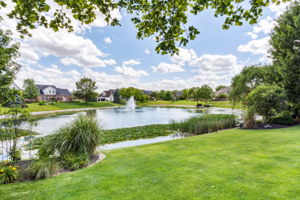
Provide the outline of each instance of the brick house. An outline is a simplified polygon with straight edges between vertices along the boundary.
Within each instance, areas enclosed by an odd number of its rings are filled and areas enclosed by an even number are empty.
[[[54,100],[62,102],[71,102],[72,100],[72,95],[69,91],[68,89],[55,88],[57,87],[53,85],[36,85],[38,88],[40,93],[37,98],[37,101],[52,101]]]

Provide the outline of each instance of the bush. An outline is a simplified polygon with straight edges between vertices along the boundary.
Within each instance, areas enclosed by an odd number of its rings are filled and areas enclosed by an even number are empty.
[[[64,168],[72,170],[77,170],[84,167],[85,165],[86,167],[89,163],[90,162],[89,157],[87,154],[76,155],[72,154],[67,154],[62,158],[63,160]]]
[[[276,85],[263,85],[257,87],[248,94],[246,101],[246,105],[250,108],[254,110],[257,114],[263,116],[264,122],[268,124],[271,120],[272,116],[274,116],[276,113],[281,111],[285,109],[286,105],[286,95],[284,90],[278,86]]]
[[[229,128],[232,128],[236,126],[236,122],[235,117],[234,115],[220,114],[211,114],[209,115],[205,115],[201,116],[193,117],[181,122],[173,122],[171,125],[171,129],[181,131],[185,133],[197,134],[197,135],[216,131]]]
[[[224,101],[228,99],[228,96],[225,94],[222,93],[220,94],[215,98],[220,101]]]
[[[15,181],[19,178],[19,174],[18,170],[16,166],[12,166],[8,164],[10,163],[2,163],[0,166],[0,184],[2,184],[11,183]]]
[[[55,174],[58,173],[61,168],[60,167],[59,163],[54,160],[56,159],[51,158],[48,158],[44,159],[39,159],[31,163],[27,170],[27,172],[29,176],[30,177],[37,180],[38,179],[49,178]]]
[[[285,111],[272,118],[271,123],[275,124],[286,125],[294,125],[295,123],[295,121],[294,121],[292,116],[291,115],[288,111]]]
[[[79,115],[74,121],[66,125],[58,130],[55,135],[54,135],[47,140],[45,145],[48,151],[53,152],[58,152],[59,156],[64,156],[70,153],[75,155],[88,154],[90,157],[94,153],[99,141],[100,132],[100,128],[96,119],[94,118],[82,115]]]
[[[39,100],[38,105],[46,105],[46,102],[44,101],[40,101]]]

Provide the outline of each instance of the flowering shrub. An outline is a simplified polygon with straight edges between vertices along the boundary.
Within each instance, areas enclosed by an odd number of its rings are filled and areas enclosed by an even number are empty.
[[[12,166],[7,162],[3,162],[5,163],[0,164],[0,184],[10,183],[13,182],[18,179],[19,175],[19,172],[16,166]]]

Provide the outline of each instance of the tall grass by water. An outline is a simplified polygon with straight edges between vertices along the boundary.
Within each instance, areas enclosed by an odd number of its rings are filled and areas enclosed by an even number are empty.
[[[180,131],[184,133],[187,133],[196,135],[213,132],[224,129],[233,128],[236,126],[236,120],[234,115],[222,114],[210,114],[208,115],[199,116],[195,117],[192,117],[186,120],[179,122],[173,121],[170,126],[171,129],[174,130]]]

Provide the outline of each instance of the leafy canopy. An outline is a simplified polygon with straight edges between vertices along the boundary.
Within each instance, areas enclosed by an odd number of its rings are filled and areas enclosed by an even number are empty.
[[[39,94],[39,90],[36,85],[34,79],[25,79],[24,81],[23,88],[24,86],[23,96],[24,98],[29,99],[33,99],[37,98],[37,97]]]
[[[271,34],[271,38],[270,43],[271,48],[270,50],[274,63],[283,79],[282,84],[286,92],[290,102],[299,106],[300,98],[300,3],[296,2],[282,15],[277,19],[277,24]]]
[[[75,83],[76,87],[76,92],[75,90],[73,94],[76,98],[84,100],[87,102],[94,101],[97,99],[98,93],[94,91],[97,89],[96,82],[89,78],[84,78],[86,77],[82,78],[77,82]]]
[[[38,25],[58,31],[63,28],[73,31],[72,20],[76,20],[84,24],[89,24],[95,21],[98,12],[104,15],[106,22],[111,25],[120,25],[118,19],[112,18],[111,11],[115,9],[124,10],[132,16],[131,19],[137,29],[137,38],[141,39],[154,36],[157,43],[156,52],[163,54],[173,54],[179,51],[177,46],[185,46],[190,40],[194,40],[200,32],[196,27],[188,24],[188,15],[196,15],[208,9],[213,10],[215,17],[223,16],[225,20],[223,26],[224,29],[228,29],[234,25],[240,26],[245,21],[254,24],[262,13],[264,7],[268,6],[272,2],[278,4],[289,0],[257,0],[253,1],[239,0],[145,0],[118,0],[120,1],[106,0],[99,1],[91,0],[54,0],[54,2],[47,0],[10,0],[17,4],[8,16],[18,20],[17,30],[23,35],[30,35],[30,29],[35,29]],[[5,0],[0,0],[0,7],[6,7]],[[48,17],[52,10],[55,16]],[[58,9],[53,9],[58,5]]]
[[[18,53],[19,45],[17,44],[12,44],[11,41],[12,40],[10,36],[12,32],[0,30],[0,104],[5,104],[9,102],[13,102],[15,99],[17,92],[16,90],[10,88],[13,83],[14,78],[15,80],[15,75],[19,70],[20,66],[14,60],[18,57]]]
[[[286,97],[285,93],[283,89],[276,85],[270,85],[272,86],[265,85],[261,85],[251,91],[247,97],[247,103],[246,103],[248,107],[258,114],[263,116],[265,122],[268,123],[271,121],[272,116],[273,116],[278,112],[283,111],[281,110],[285,109],[286,103]]]
[[[200,88],[198,88],[194,90],[194,97],[197,101],[202,100],[207,101],[212,99],[213,95],[213,90],[210,86],[206,85],[204,85]]]
[[[229,95],[231,100],[234,103],[243,102],[244,104],[245,99],[250,92],[258,86],[265,84],[276,84],[281,82],[281,77],[276,68],[275,67],[270,65],[271,66],[253,66],[245,67],[240,74],[239,74],[234,77],[233,77],[231,86],[232,90],[231,90]]]

